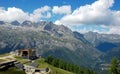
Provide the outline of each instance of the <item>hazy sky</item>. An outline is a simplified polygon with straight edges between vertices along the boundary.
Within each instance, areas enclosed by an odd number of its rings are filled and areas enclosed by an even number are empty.
[[[42,20],[51,21],[58,25],[63,24],[67,26],[73,30],[78,31],[82,33],[84,33],[90,31],[102,33],[107,33],[120,34],[120,0],[0,0],[0,21],[10,22],[16,20],[20,21],[18,22],[22,22],[25,20],[38,21]]]

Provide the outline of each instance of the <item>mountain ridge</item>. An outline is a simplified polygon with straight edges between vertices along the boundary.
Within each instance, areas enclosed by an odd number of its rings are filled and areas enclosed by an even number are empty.
[[[1,51],[0,53],[3,53],[18,50],[16,49],[29,48],[34,48],[38,49],[38,54],[44,57],[46,57],[50,55],[56,56],[56,58],[60,58],[65,60],[69,62],[71,62],[77,64],[81,66],[88,67],[93,67],[93,62],[96,62],[97,58],[101,55],[101,52],[96,49],[90,44],[86,41],[88,40],[85,41],[85,38],[81,36],[78,35],[81,34],[77,32],[75,35],[75,31],[73,34],[73,31],[66,27],[62,25],[56,25],[51,22],[41,21],[43,22],[32,23],[32,26],[19,26],[9,25],[1,25],[0,28],[0,47],[1,45],[0,50]],[[87,62],[88,60],[89,62],[89,63]]]
[[[120,46],[120,35],[116,34],[100,34],[96,32],[89,32],[84,34],[84,38],[94,46],[92,47],[94,47],[100,50],[101,51],[106,52],[108,50],[112,49],[112,48]]]
[[[92,68],[96,67],[96,64],[100,63],[105,61],[106,57],[108,57],[109,53],[111,53],[114,51],[110,51],[112,48],[117,47],[120,45],[120,39],[119,35],[109,34],[102,34],[91,32],[86,33],[88,34],[82,34],[78,32],[74,31],[63,25],[57,25],[51,22],[44,21],[38,22],[24,21],[24,26],[22,22],[18,25],[14,24],[19,22],[15,21],[13,23],[7,23],[0,25],[0,53],[4,53],[22,49],[25,48],[34,48],[38,49],[37,52],[38,55],[40,55],[45,58],[46,57],[50,55],[54,56],[54,57],[62,59],[70,63],[74,63],[80,66],[84,67],[88,67]],[[102,48],[103,46],[107,49],[106,51]],[[114,46],[110,47],[109,46],[113,45]],[[113,54],[111,57],[114,56]],[[107,48],[108,46],[110,48]],[[88,62],[89,60],[89,64]],[[100,49],[101,48],[103,49]],[[102,56],[103,55],[105,56]]]

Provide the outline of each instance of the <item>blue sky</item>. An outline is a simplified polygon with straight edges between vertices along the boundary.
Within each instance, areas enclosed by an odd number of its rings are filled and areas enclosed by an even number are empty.
[[[7,8],[10,7],[15,7],[20,8],[27,12],[31,12],[36,9],[44,6],[47,5],[52,7],[55,6],[70,5],[71,5],[72,9],[73,10],[74,10],[79,7],[82,6],[87,5],[85,4],[90,4],[96,1],[97,0],[0,0],[0,6],[3,7]],[[120,0],[114,0],[115,2],[114,6],[110,9],[119,10],[120,10]]]
[[[46,5],[53,7],[54,6],[70,5],[72,6],[72,10],[73,10],[81,6],[82,5],[89,4],[95,1],[96,0],[0,0],[0,6],[7,8],[10,7],[14,7],[12,6],[23,9],[25,11],[31,12],[35,9],[42,7]]]
[[[86,32],[90,31],[102,33],[113,33],[118,34],[119,28],[120,28],[118,23],[120,23],[120,0],[0,0],[0,20],[5,21],[6,21],[10,22],[16,19],[16,20],[20,21],[24,21],[24,20],[28,19],[32,21],[37,21],[44,20],[51,21],[57,24],[63,24],[66,26],[67,26],[73,30],[78,31],[83,33]]]

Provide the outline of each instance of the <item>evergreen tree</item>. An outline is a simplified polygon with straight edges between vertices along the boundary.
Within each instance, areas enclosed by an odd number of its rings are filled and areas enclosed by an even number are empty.
[[[95,74],[97,73],[92,70],[84,68],[82,68],[74,64],[72,64],[68,63],[63,60],[54,58],[52,56],[48,56],[45,60],[45,62],[46,62],[54,66],[68,71],[72,72],[76,74]],[[56,72],[51,73],[53,74],[57,74],[57,70]]]
[[[119,69],[119,60],[115,57],[113,57],[110,64],[110,69],[109,74],[120,74]]]

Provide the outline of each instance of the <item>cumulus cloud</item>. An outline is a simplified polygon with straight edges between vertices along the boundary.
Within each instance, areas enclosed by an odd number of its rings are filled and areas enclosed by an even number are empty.
[[[39,8],[35,10],[34,10],[32,14],[30,14],[30,20],[33,21],[37,21],[41,19],[39,18],[50,18],[51,17],[51,13],[47,11],[50,11],[52,9],[48,6],[44,6],[44,7]]]
[[[106,28],[110,29],[108,30],[107,31],[103,29],[104,30],[99,30],[98,28],[94,27],[88,30],[88,28],[84,27],[84,29],[81,29],[77,28],[77,31],[84,33],[85,32],[92,31],[102,33],[109,33],[109,34],[111,33],[120,34],[119,26],[120,20],[120,11],[118,10],[111,10],[112,5],[113,7],[114,1],[115,0],[97,0],[93,3],[88,5],[82,6],[80,6],[80,7],[76,9],[72,12],[71,7],[70,5],[57,6],[53,6],[53,8],[49,7],[50,6],[45,6],[34,10],[32,13],[26,12],[25,13],[22,9],[14,7],[8,7],[6,10],[4,7],[0,7],[0,21],[10,22],[15,20],[19,20],[17,21],[22,22],[26,20],[35,21],[37,21],[48,18],[55,19],[57,18],[55,17],[61,15],[59,16],[63,18],[59,18],[61,19],[55,21],[55,24],[63,24],[71,28],[72,30],[73,28],[73,27],[77,26],[77,27],[81,25],[95,25],[99,26],[103,25],[105,26],[100,28],[102,28],[106,27]],[[52,17],[52,14],[54,14],[56,15]],[[74,30],[76,29],[75,27]],[[56,18],[53,18],[54,17]]]
[[[15,20],[19,20],[17,21],[22,22],[26,20],[37,21],[41,19],[42,18],[50,18],[51,17],[51,13],[49,11],[52,9],[48,6],[44,6],[44,7],[39,8],[33,11],[33,13],[24,12],[22,9],[14,7],[10,7],[6,10],[2,7],[0,7],[0,19],[1,21],[10,22]]]
[[[6,10],[3,8],[0,9],[0,20],[3,21],[10,22],[14,20],[17,20],[22,21],[26,19],[29,19],[29,17],[28,13],[23,12],[21,9],[13,7],[11,7]]]
[[[71,12],[71,6],[69,5],[63,5],[65,6],[57,7],[59,6],[54,6],[52,10],[53,13],[58,14],[70,14]]]
[[[120,11],[115,11],[110,9],[110,7],[112,7],[114,3],[114,0],[97,0],[97,1],[93,3],[90,5],[88,5],[82,6],[73,11],[71,14],[67,15],[66,15],[59,20],[58,20],[54,23],[59,24],[73,24],[71,25],[80,24],[85,24],[89,25],[87,24],[100,25],[120,25],[117,23],[120,23]]]
[[[120,34],[120,26],[109,26],[110,30],[107,32],[105,33],[112,34]]]
[[[67,26],[73,30],[73,31],[77,31],[81,33],[86,33],[90,31],[94,32],[103,33],[108,33],[109,32],[109,28],[107,26],[101,25],[69,25]]]

